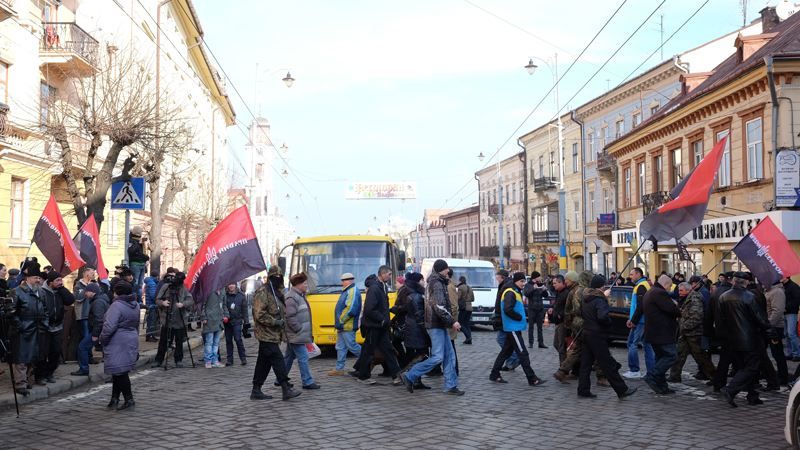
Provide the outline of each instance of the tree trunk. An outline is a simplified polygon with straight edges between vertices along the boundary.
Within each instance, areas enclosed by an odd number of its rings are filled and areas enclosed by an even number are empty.
[[[86,217],[93,214],[99,231],[104,220],[104,211],[107,201],[107,197],[112,184],[113,171],[117,164],[120,154],[126,145],[114,142],[111,147],[106,157],[101,169],[97,174],[94,183],[94,189],[90,192],[87,188]],[[125,238],[127,243],[127,235]]]
[[[61,156],[61,160],[63,168],[61,176],[65,180],[67,187],[67,191],[70,197],[78,222],[79,228],[83,224],[88,217],[75,179],[74,171],[72,160],[72,150],[68,140],[65,127],[61,126],[54,130],[53,134],[54,140],[62,147]]]
[[[148,181],[149,195],[150,199],[151,225],[149,233],[150,239],[150,273],[163,273],[161,270],[161,263],[162,245],[161,241],[162,225],[162,220],[160,204],[160,176],[153,176]]]

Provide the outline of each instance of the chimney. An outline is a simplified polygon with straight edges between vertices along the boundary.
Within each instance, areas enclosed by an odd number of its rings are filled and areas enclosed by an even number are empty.
[[[685,73],[680,76],[680,81],[682,85],[682,93],[685,94],[689,93],[702,83],[709,77],[714,73],[712,72],[701,72],[697,73]]]
[[[775,7],[766,7],[760,11],[761,17],[762,29],[762,33],[767,33],[774,27],[780,23],[780,18],[778,15]]]

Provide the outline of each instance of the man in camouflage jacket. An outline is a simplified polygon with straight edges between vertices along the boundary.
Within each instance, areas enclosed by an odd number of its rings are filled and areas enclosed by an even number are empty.
[[[681,383],[681,373],[689,353],[693,356],[699,368],[709,379],[713,379],[715,369],[708,354],[701,348],[701,340],[703,333],[704,310],[702,296],[689,283],[679,283],[678,291],[681,302],[679,322],[679,335],[677,345],[678,358],[671,368],[668,382]]]

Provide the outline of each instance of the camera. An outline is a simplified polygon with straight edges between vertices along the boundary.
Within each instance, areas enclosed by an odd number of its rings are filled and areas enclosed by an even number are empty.
[[[184,282],[186,278],[186,274],[182,272],[178,272],[173,275],[169,277],[168,278],[168,282],[174,287],[180,287]]]

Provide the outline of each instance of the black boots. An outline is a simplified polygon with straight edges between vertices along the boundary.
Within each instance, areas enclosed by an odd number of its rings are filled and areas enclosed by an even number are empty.
[[[119,398],[112,398],[108,404],[107,407],[109,409],[116,409],[119,403]]]
[[[251,392],[250,399],[253,400],[265,400],[272,399],[273,397],[263,393],[261,390],[261,386],[254,385]]]
[[[301,393],[294,391],[287,381],[280,384],[282,391],[282,400],[286,401],[301,395]]]
[[[123,404],[117,407],[117,411],[119,411],[134,407],[135,403],[132,397],[128,398],[126,398]]]

